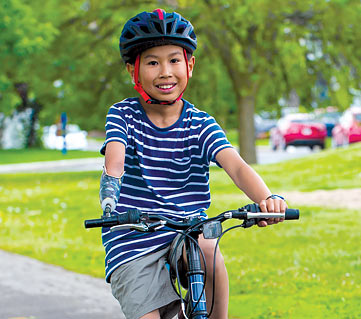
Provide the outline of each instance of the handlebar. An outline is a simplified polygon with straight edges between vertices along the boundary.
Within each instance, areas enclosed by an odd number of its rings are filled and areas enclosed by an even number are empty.
[[[99,219],[97,219],[85,220],[85,228],[106,227],[110,227],[118,225],[133,223],[139,223],[140,221],[141,214],[142,214],[139,210],[135,209],[129,209],[126,213],[119,215],[115,215],[103,216]]]
[[[174,229],[181,230],[187,229],[191,227],[200,227],[204,224],[211,221],[218,221],[222,222],[226,220],[234,218],[244,220],[244,227],[250,227],[262,220],[273,218],[282,218],[286,220],[294,220],[299,219],[299,210],[295,209],[287,208],[285,213],[262,213],[258,204],[249,204],[236,210],[229,210],[215,217],[203,220],[199,217],[191,218],[186,218],[181,221],[176,221],[158,214],[145,213],[141,212],[137,209],[130,209],[125,213],[118,215],[112,215],[108,214],[99,219],[85,220],[85,228],[106,227],[113,227],[117,230],[121,229],[132,228],[142,231],[153,231],[164,225]],[[158,222],[152,222],[153,221],[160,221]]]

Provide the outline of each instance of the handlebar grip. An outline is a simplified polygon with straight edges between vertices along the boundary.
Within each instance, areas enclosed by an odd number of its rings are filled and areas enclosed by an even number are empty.
[[[130,224],[139,223],[141,215],[142,214],[138,209],[134,208],[135,209],[128,209],[126,213],[119,215],[115,216],[118,217],[118,224]]]
[[[102,227],[103,225],[103,219],[94,219],[92,220],[85,220],[84,224],[85,226],[85,228],[89,228]]]
[[[119,215],[115,215],[108,217],[105,216],[100,219],[98,219],[86,220],[84,224],[85,228],[106,227],[110,227],[123,224],[128,224],[139,223],[141,215],[140,211],[136,209],[129,209],[126,213]]]
[[[295,220],[299,219],[299,210],[297,209],[287,208],[285,212],[285,219],[288,220]]]
[[[299,219],[299,210],[297,209],[287,208],[285,212],[285,220],[294,220]],[[249,204],[241,208],[241,210],[244,209],[249,212],[256,213],[262,212],[258,204],[254,203],[253,204]],[[240,213],[240,217],[236,217],[244,219],[246,216],[247,215],[242,215],[242,213]]]

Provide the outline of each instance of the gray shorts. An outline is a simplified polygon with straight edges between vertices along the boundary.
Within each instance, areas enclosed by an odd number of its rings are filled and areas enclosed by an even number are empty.
[[[179,298],[172,286],[168,269],[166,265],[167,260],[172,268],[175,269],[175,262],[180,263],[183,244],[175,245],[178,241],[178,235],[171,246],[136,259],[120,266],[112,273],[110,281],[113,295],[119,302],[123,312],[127,319],[137,319],[152,311],[159,309],[160,313],[162,319],[171,319],[180,311],[180,303]],[[172,260],[168,260],[168,256],[173,256]]]

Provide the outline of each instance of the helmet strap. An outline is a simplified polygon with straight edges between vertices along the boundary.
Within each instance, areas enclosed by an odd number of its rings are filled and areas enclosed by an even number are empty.
[[[182,98],[184,92],[188,84],[189,78],[188,61],[187,54],[185,49],[183,49],[183,52],[186,64],[187,72],[187,81],[186,85],[184,89],[175,101],[161,101],[153,98],[148,95],[144,90],[140,82],[139,81],[139,72],[140,58],[140,54],[138,54],[138,55],[135,62],[134,71],[134,81],[135,83],[134,88],[141,96],[147,104],[171,105],[178,101]]]

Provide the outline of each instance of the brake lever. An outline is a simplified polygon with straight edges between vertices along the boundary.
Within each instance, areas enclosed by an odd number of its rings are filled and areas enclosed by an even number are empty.
[[[145,232],[149,231],[149,229],[148,225],[142,223],[140,224],[127,224],[117,225],[110,228],[110,232],[112,232],[122,230],[127,230],[132,229],[130,230],[135,230],[143,232]]]
[[[161,221],[163,220],[155,222],[148,224],[144,223],[134,224],[127,224],[117,225],[110,228],[110,232],[112,232],[122,230],[127,230],[131,229],[132,230],[136,230],[142,232],[148,232],[155,231],[163,227],[166,223],[166,221]]]
[[[245,228],[249,228],[257,224],[258,221],[256,219],[252,218],[253,219],[248,219],[244,220],[242,224],[241,223],[241,227]]]
[[[166,221],[160,220],[161,221],[154,222],[150,224],[148,224],[148,230],[151,231],[155,231],[165,226],[163,225],[166,225]]]

